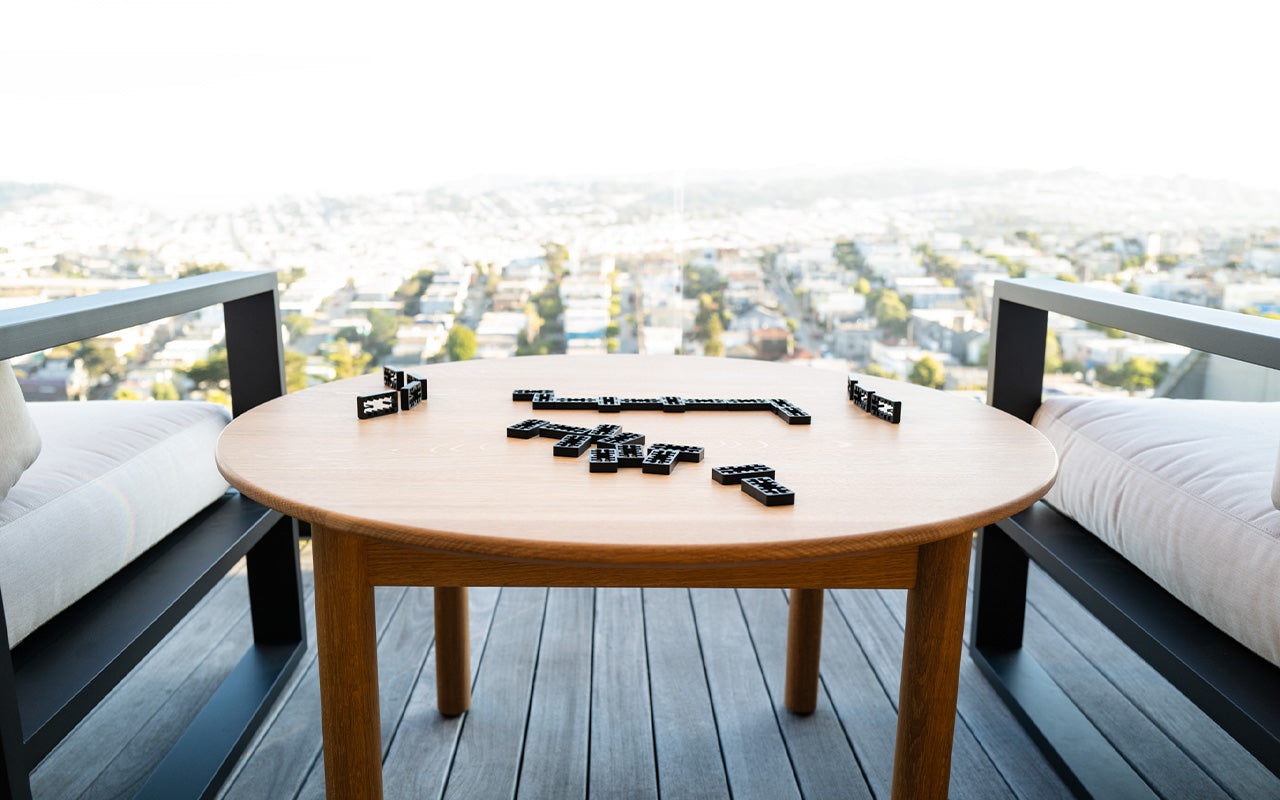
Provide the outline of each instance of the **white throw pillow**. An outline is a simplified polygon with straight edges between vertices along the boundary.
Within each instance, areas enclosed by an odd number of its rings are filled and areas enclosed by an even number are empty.
[[[4,498],[23,473],[36,459],[40,451],[41,443],[37,429],[27,410],[21,390],[9,361],[0,361],[0,502]]]

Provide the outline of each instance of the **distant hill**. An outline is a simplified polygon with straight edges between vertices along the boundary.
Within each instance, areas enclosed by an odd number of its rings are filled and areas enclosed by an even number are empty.
[[[0,181],[0,211],[7,211],[24,205],[37,204],[45,205],[64,204],[75,202],[93,204],[111,204],[111,198],[106,195],[63,184],[48,184],[44,183],[32,184]]]

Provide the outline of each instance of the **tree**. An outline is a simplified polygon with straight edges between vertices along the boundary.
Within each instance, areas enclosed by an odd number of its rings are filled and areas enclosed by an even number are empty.
[[[866,264],[855,242],[851,240],[838,240],[833,247],[833,255],[837,262],[843,269],[853,271],[864,275],[866,271]]]
[[[371,358],[369,354],[360,352],[358,345],[354,345],[339,337],[331,344],[326,359],[335,371],[335,379],[341,379],[358,376],[365,373]]]
[[[1056,331],[1050,328],[1046,330],[1045,353],[1045,360],[1044,373],[1056,373],[1061,371],[1063,367],[1063,363],[1061,347]]]
[[[853,288],[853,290],[857,293],[865,296],[870,294],[872,290],[869,281],[865,277],[859,278]]]
[[[690,264],[685,264],[682,269],[682,296],[688,299],[701,298],[704,294],[718,304],[722,298],[727,282],[714,267],[703,267],[695,270]]]
[[[211,349],[208,359],[197,361],[191,367],[179,371],[195,384],[197,388],[205,389],[222,387],[229,382],[229,371],[225,347]]]
[[[284,354],[285,362],[286,392],[291,392],[300,390],[307,387],[307,376],[306,372],[307,356],[300,352],[292,350],[286,350]]]
[[[303,267],[292,267],[287,270],[278,271],[278,278],[280,291],[282,292],[286,290],[295,282],[306,276],[306,269]]]
[[[1162,381],[1168,373],[1169,365],[1165,362],[1146,357],[1133,357],[1120,365],[1099,367],[1097,371],[1097,380],[1106,385],[1117,386],[1130,391],[1136,391],[1152,389]]]
[[[910,313],[895,290],[885,290],[881,294],[875,308],[875,316],[877,324],[887,335],[900,339],[906,337]]]
[[[83,277],[84,273],[80,265],[65,254],[58,254],[50,268],[52,272],[58,275],[69,277]]]
[[[198,264],[194,262],[185,262],[180,266],[179,273],[179,277],[182,278],[211,273],[231,270],[227,264],[219,262],[207,264]]]
[[[1121,330],[1104,326],[1091,322],[1087,322],[1086,327],[1092,330],[1103,332],[1110,339],[1120,339],[1126,336],[1125,332]]]
[[[926,355],[914,362],[908,377],[909,382],[930,388],[940,389],[945,386],[946,378],[944,369],[941,363],[931,356]]]
[[[704,348],[704,352],[706,356],[720,357],[724,355],[724,346],[722,341],[723,325],[718,314],[713,313],[709,319],[707,325],[707,340]]]
[[[864,367],[861,371],[865,374],[872,377],[884,378],[898,380],[898,375],[883,367],[877,363],[873,362]]]
[[[178,392],[171,382],[155,382],[151,388],[151,394],[154,399],[162,401],[173,401],[181,399]]]
[[[306,334],[310,329],[314,321],[313,318],[294,312],[286,315],[282,321],[292,341]]]
[[[455,324],[448,335],[445,346],[445,350],[450,360],[455,361],[469,360],[475,356],[477,348],[475,333],[469,328],[460,324]]]
[[[1051,373],[1064,372],[1071,373],[1082,371],[1079,362],[1063,360],[1060,342],[1055,330],[1047,328],[1045,344],[1045,360],[1044,373]],[[977,366],[986,366],[989,362],[991,342],[989,338],[982,343]]]
[[[368,318],[370,322],[370,332],[362,338],[360,343],[365,353],[369,354],[373,361],[380,362],[387,358],[391,353],[396,342],[396,337],[401,321],[400,317],[382,309],[373,308],[368,311]]]
[[[424,269],[417,272],[403,283],[394,293],[394,297],[403,302],[403,313],[410,317],[416,316],[420,310],[421,299],[432,282],[434,277],[434,271]]]
[[[96,381],[105,376],[111,380],[118,381],[124,377],[125,364],[116,354],[115,349],[110,345],[104,342],[96,340],[86,340],[79,343],[74,357],[81,359],[91,378]]]
[[[565,264],[569,258],[569,253],[567,247],[563,244],[556,242],[548,242],[543,245],[545,260],[549,271],[558,278],[565,271]]]

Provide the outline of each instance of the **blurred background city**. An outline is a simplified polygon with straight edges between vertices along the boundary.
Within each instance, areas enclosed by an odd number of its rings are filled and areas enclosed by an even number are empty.
[[[718,3],[658,3],[627,11],[583,3],[366,4],[54,1],[8,10],[10,39],[0,56],[0,103],[12,112],[0,129],[0,309],[226,268],[278,271],[290,389],[394,365],[552,353],[674,353],[782,360],[979,393],[985,386],[992,283],[1001,277],[1046,277],[1258,315],[1280,312],[1280,159],[1275,158],[1268,9],[1231,1],[1197,16],[1152,3],[1075,4],[1069,17],[1009,3],[900,3],[877,8],[804,2],[765,11]],[[225,397],[226,364],[217,309],[15,361],[28,399]],[[1273,375],[1240,373],[1186,350],[1054,318],[1046,361],[1050,390],[1280,399]]]

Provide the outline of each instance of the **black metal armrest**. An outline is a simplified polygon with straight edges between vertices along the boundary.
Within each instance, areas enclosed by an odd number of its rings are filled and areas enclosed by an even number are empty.
[[[1248,315],[1084,286],[1050,279],[997,280],[993,306],[993,340],[989,362],[989,403],[1029,421],[1041,402],[1045,335],[1048,311],[1124,331],[1274,369],[1280,369],[1280,320]]]
[[[0,314],[0,360],[82,340],[221,303],[224,309],[233,410],[237,415],[269,399],[284,394],[283,352],[277,296],[277,277],[274,271],[217,272],[141,287],[123,289],[13,309]]]

